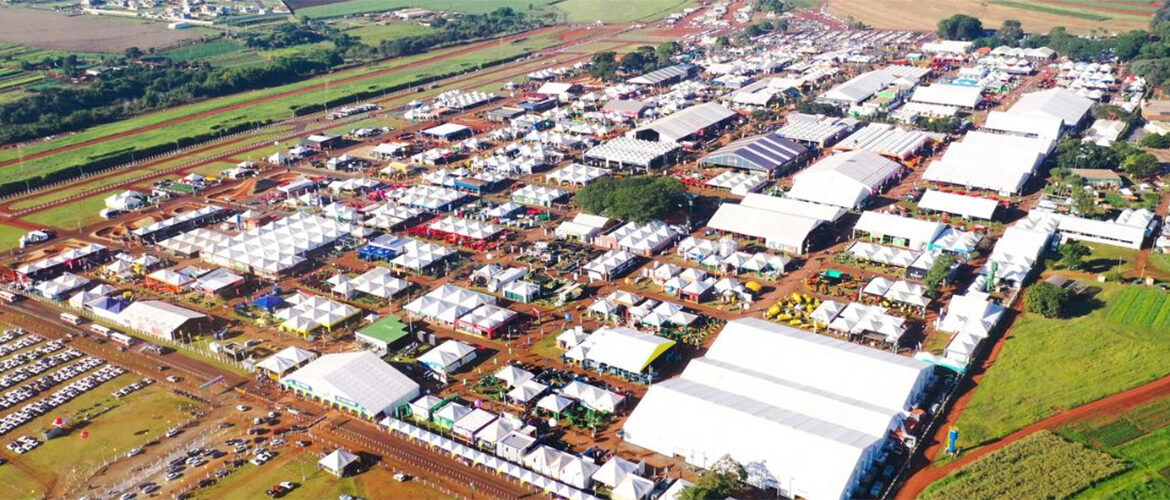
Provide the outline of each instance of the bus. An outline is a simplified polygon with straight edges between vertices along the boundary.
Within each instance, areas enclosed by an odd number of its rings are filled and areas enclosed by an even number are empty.
[[[109,337],[112,342],[128,347],[133,345],[138,341],[134,337],[118,332],[112,331]]]
[[[59,317],[61,321],[73,325],[81,325],[83,321],[79,316],[69,313],[61,313]]]
[[[5,290],[0,290],[0,299],[7,303],[14,303],[18,301],[21,297],[21,296],[13,292]]]
[[[94,323],[89,326],[89,329],[99,336],[108,338],[115,331],[101,324]]]

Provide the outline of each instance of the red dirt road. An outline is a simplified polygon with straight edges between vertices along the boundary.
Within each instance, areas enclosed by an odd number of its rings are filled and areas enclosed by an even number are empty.
[[[400,66],[348,77],[338,80],[284,92],[224,107],[198,113],[148,126],[133,129],[110,135],[31,154],[25,155],[22,160],[31,160],[49,156],[91,145],[131,136],[149,130],[176,125],[198,119],[228,112],[256,104],[294,96],[332,86],[383,76],[465,54],[503,43],[565,29],[563,27],[547,27],[502,38],[479,42],[464,46],[457,50],[447,53],[422,59]],[[0,167],[12,165],[19,160],[0,161]]]

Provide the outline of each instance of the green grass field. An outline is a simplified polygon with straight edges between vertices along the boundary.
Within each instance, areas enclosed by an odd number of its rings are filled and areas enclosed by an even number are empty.
[[[105,199],[110,194],[98,194],[93,196],[76,200],[72,202],[29,215],[23,219],[31,223],[63,229],[76,230],[79,226],[84,227],[102,220],[99,213],[105,206]]]
[[[486,13],[501,7],[508,7],[519,11],[538,10],[553,8],[564,13],[570,23],[592,22],[597,21],[616,23],[657,19],[691,4],[695,0],[640,0],[633,2],[622,0],[432,0],[428,1],[412,0],[349,0],[332,4],[309,7],[297,10],[296,15],[308,18],[330,18],[362,13],[388,11],[408,7],[420,7],[437,11],[449,11],[467,13]]]
[[[205,43],[199,43],[169,51],[163,54],[163,57],[173,61],[196,61],[214,58],[241,51],[245,48],[238,43],[228,40],[217,40]]]
[[[0,497],[7,499],[20,500],[28,500],[41,499],[45,498],[45,488],[37,482],[36,478],[30,476],[14,466],[8,465],[0,466]]]
[[[1106,21],[1114,19],[1144,19],[1151,16],[1142,16],[1104,11],[1085,8],[1069,7],[1047,4],[1010,0],[990,0],[990,4],[1023,9],[1039,12],[1095,21]]]
[[[0,251],[4,251],[19,247],[19,239],[28,231],[22,228],[4,224],[0,224]]]
[[[112,458],[158,437],[168,428],[188,418],[183,408],[193,407],[193,402],[170,392],[161,386],[152,386],[119,400],[110,396],[110,392],[140,379],[136,374],[127,373],[112,380],[47,414],[37,418],[23,427],[26,433],[33,435],[43,428],[48,427],[56,416],[66,416],[77,422],[83,421],[84,417],[109,408],[105,413],[98,415],[82,427],[89,433],[88,438],[81,438],[77,431],[69,435],[47,441],[35,450],[14,458],[29,467],[55,476],[66,484],[73,484],[92,473],[105,459]],[[3,454],[10,459],[15,455],[4,448]]]
[[[1157,323],[1147,327],[1131,326],[1145,323],[1152,313],[1155,322],[1160,313],[1136,308],[1134,300],[1146,307],[1157,307],[1165,293],[1159,289],[1109,283],[1094,285],[1103,288],[1095,297],[1078,302],[1074,318],[1063,320],[1050,320],[1034,314],[1026,314],[1018,320],[999,358],[987,372],[959,420],[961,446],[968,448],[1005,435],[1024,426],[1059,412],[1141,384],[1169,373],[1170,366],[1162,361],[1170,357],[1170,327]],[[1141,319],[1120,319],[1123,310],[1131,312]]]
[[[223,129],[243,122],[268,119],[279,120],[292,116],[291,107],[298,105],[311,105],[363,91],[410,83],[422,78],[475,68],[483,64],[547,47],[557,43],[551,36],[530,37],[516,43],[504,44],[430,63],[408,71],[393,73],[382,77],[330,86],[290,97],[263,102],[187,122],[179,126],[153,128],[136,134],[131,144],[126,141],[109,141],[23,162],[23,168],[12,166],[0,170],[0,182],[18,181],[70,167],[130,148],[172,143],[178,138]],[[100,126],[50,142],[40,142],[23,149],[26,154],[93,139],[239,103],[246,103],[260,97],[386,68],[393,68],[436,55],[429,53],[362,68],[353,72],[340,72],[324,77],[266,90],[250,92],[175,108],[116,123]],[[0,160],[17,158],[18,154],[15,148],[0,152]]]
[[[429,27],[411,23],[391,23],[389,24],[369,24],[353,28],[344,32],[357,37],[364,43],[370,45],[378,45],[381,41],[394,39],[404,37],[422,35],[434,32],[435,30]]]

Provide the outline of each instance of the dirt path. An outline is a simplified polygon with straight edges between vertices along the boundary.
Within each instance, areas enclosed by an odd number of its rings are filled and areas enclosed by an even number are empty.
[[[528,38],[554,32],[564,27],[549,27],[496,39],[474,43],[444,54],[430,57],[399,66],[352,76],[337,80],[275,94],[170,120],[156,124],[135,128],[118,133],[23,156],[23,160],[32,160],[58,154],[83,147],[131,136],[150,130],[177,125],[197,119],[220,114],[262,103],[290,97],[333,86],[379,77],[447,59],[523,38]],[[0,161],[0,168],[14,164],[19,160]]]
[[[913,500],[930,484],[940,479],[954,470],[1038,431],[1045,430],[1054,430],[1074,421],[1100,414],[1117,414],[1170,393],[1170,375],[1138,387],[1063,412],[1025,427],[994,442],[965,453],[960,458],[941,467],[925,467],[907,481],[897,495],[896,499]]]

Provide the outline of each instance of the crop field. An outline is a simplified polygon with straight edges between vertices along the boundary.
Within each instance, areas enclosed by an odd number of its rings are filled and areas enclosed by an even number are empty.
[[[13,226],[2,224],[0,224],[0,251],[6,251],[15,248],[19,246],[19,238],[27,232],[25,229]]]
[[[1130,463],[1129,470],[1097,484],[1077,495],[1075,499],[1139,499],[1170,498],[1170,411],[1170,398],[1164,396],[1118,414],[1094,416],[1082,421],[1071,423],[1060,429],[1058,433],[1069,439],[1109,453]]]
[[[67,230],[76,230],[81,227],[96,223],[101,221],[99,213],[106,206],[104,201],[108,194],[99,194],[75,200],[68,204],[57,206],[28,216],[23,219],[27,222]]]
[[[1127,468],[1126,463],[1107,454],[1084,446],[1046,431],[1034,434],[963,467],[927,488],[921,497],[925,500],[955,500],[1005,498],[1020,500],[1059,500],[1069,498],[1097,482],[1120,473]]]
[[[980,18],[988,29],[998,27],[1006,19],[1020,20],[1025,30],[1045,32],[1056,26],[1064,26],[1074,33],[1088,33],[1092,30],[1102,29],[1109,34],[1135,29],[1146,29],[1159,3],[1139,0],[936,0],[929,2],[910,0],[882,0],[882,8],[874,8],[874,0],[829,0],[829,12],[843,19],[852,19],[877,28],[935,30],[938,20],[957,13],[968,14]]]
[[[1159,289],[1109,283],[1099,284],[1101,291],[1091,298],[1077,299],[1073,318],[1061,320],[1050,320],[1034,314],[1024,314],[1015,325],[1001,355],[989,369],[959,419],[961,447],[969,448],[1002,436],[1061,411],[1128,389],[1167,374],[1170,369],[1162,360],[1170,356],[1170,323],[1161,323],[1159,311],[1148,309],[1157,307],[1165,293]],[[1108,430],[1124,437],[1125,428]],[[1137,318],[1127,318],[1124,311],[1131,311]]]
[[[556,41],[550,37],[537,36],[513,43],[492,46],[481,50],[431,62],[408,71],[393,73],[380,78],[361,80],[313,90],[293,96],[246,105],[250,101],[266,95],[272,95],[355,75],[404,65],[437,55],[431,53],[395,60],[356,71],[335,73],[329,76],[256,92],[251,92],[175,108],[132,119],[92,128],[51,143],[40,142],[23,148],[25,154],[47,150],[135,129],[202,112],[243,104],[243,107],[186,122],[180,126],[153,128],[135,134],[132,147],[123,141],[109,141],[23,162],[23,169],[13,165],[0,171],[0,182],[18,181],[39,176],[44,173],[72,167],[134,147],[146,147],[173,142],[182,137],[224,129],[243,122],[258,120],[279,120],[291,117],[293,107],[311,105],[369,90],[375,90],[412,82],[424,78],[472,69],[484,64],[553,45]],[[0,152],[0,160],[16,159],[19,153],[15,148]]]
[[[48,11],[17,8],[2,8],[0,12],[0,41],[69,51],[118,53],[132,46],[144,48],[166,46],[184,39],[200,37],[198,30],[169,30],[165,24],[143,22],[131,19],[93,16],[69,16]]]

